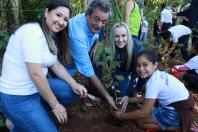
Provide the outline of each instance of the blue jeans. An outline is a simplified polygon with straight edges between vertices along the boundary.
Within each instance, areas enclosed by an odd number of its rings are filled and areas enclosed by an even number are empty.
[[[58,130],[49,116],[47,111],[46,109],[50,107],[45,102],[38,93],[31,95],[27,95],[23,96],[19,95],[10,95],[2,93],[1,95],[2,97],[2,108],[4,115],[5,113],[6,118],[8,118],[12,121],[14,125],[11,131],[18,132],[30,132],[34,131],[39,132],[57,132]],[[64,105],[68,105],[79,99],[79,96],[74,93],[69,85],[62,80],[57,78],[49,78],[48,81],[51,88],[53,92],[59,101],[61,103]]]
[[[136,55],[144,49],[144,47],[140,41],[138,40],[138,36],[132,35],[133,45],[133,55]]]
[[[147,37],[148,33],[146,32],[142,32],[140,38],[141,42],[142,40],[144,45],[145,44],[147,43]]]
[[[156,46],[156,47],[160,45],[160,36],[156,36],[154,42],[154,46]]]
[[[56,132],[58,131],[55,125],[49,116],[47,112],[44,108],[40,101],[40,95],[38,94],[28,95],[26,96],[10,95],[2,93],[1,95],[2,99],[2,108],[3,112],[7,118],[9,118],[14,124],[14,125],[11,130],[11,131],[16,132],[46,132]]]

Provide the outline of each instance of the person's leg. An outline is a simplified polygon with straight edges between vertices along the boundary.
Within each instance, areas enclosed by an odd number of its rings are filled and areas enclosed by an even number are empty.
[[[137,120],[137,122],[138,126],[145,129],[146,128],[154,128],[159,130],[160,128],[160,126],[156,123],[151,114],[149,116],[143,119],[141,119]]]
[[[196,29],[192,31],[192,44],[193,44],[197,41],[198,41],[198,29],[196,27]],[[193,45],[192,45],[192,46],[193,46]]]
[[[144,34],[144,41],[143,39],[144,44],[147,44],[147,40],[148,34],[146,31]]]
[[[18,132],[56,132],[58,131],[55,125],[51,119],[48,114],[45,110],[40,102],[40,95],[38,94],[29,95],[25,96],[20,96],[14,95],[2,94],[2,104],[3,112],[7,118],[11,120],[14,125],[13,126],[11,130],[11,131]]]
[[[188,47],[188,43],[189,35],[185,35],[183,36],[180,38],[179,38],[178,42],[179,40],[179,44],[183,44],[183,45],[180,50],[182,54],[184,60],[187,61],[188,59],[188,50],[187,52]]]
[[[184,74],[183,78],[186,83],[187,83],[187,87],[191,88],[192,89],[198,90],[198,75],[190,74]]]
[[[152,118],[160,127],[160,129],[165,130],[169,128],[178,128],[180,125],[180,119],[178,114],[175,109],[170,108],[163,106],[159,105],[155,107],[153,107],[151,114],[152,112]]]
[[[73,103],[74,102],[79,99],[79,96],[73,92],[72,88],[64,81],[58,78],[48,78],[48,81],[51,88],[53,92],[61,104],[65,105],[69,105]]]
[[[141,32],[140,39],[140,41],[143,41],[144,33],[145,32]]]

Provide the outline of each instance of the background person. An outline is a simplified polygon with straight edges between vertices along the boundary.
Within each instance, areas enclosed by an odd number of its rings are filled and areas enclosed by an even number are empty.
[[[141,42],[139,41],[138,36],[140,28],[141,22],[141,17],[138,5],[134,0],[120,0],[119,3],[119,4],[121,8],[121,20],[125,22],[128,26],[131,34],[134,46],[133,49],[133,53],[136,54],[140,51],[144,49],[144,48]]]
[[[188,61],[185,63],[181,65],[175,65],[172,70],[178,72],[182,72],[186,71],[186,72],[183,76],[183,80],[184,80],[187,87],[196,91],[197,91],[198,87],[198,40],[195,44],[194,42],[194,45],[191,50],[191,53],[194,54],[194,57],[193,57]]]
[[[165,55],[170,55],[175,49],[178,45],[178,44],[182,44],[181,49],[180,49],[184,60],[188,60],[188,50],[187,52],[188,46],[188,41],[191,33],[191,29],[183,25],[176,25],[165,31],[160,33],[160,34],[166,42],[165,48],[162,54]],[[171,50],[169,49],[172,48]]]
[[[172,19],[173,17],[171,11],[166,8],[166,3],[162,3],[161,6],[160,20],[161,24],[162,28],[161,26],[161,31],[164,31],[169,29],[172,25]]]
[[[143,41],[143,44],[146,44],[147,43],[148,33],[149,28],[148,25],[148,21],[146,20],[146,16],[144,16],[142,21],[141,28],[141,32],[140,41]]]
[[[12,34],[9,40],[8,44],[3,60],[2,74],[1,76],[0,87],[2,103],[2,109],[5,116],[11,120],[13,124],[11,130],[12,131],[24,131],[28,132],[33,130],[39,132],[56,132],[58,131],[55,125],[50,118],[47,112],[40,101],[41,96],[47,103],[51,108],[53,113],[60,123],[65,123],[67,120],[67,113],[65,108],[59,101],[56,96],[57,93],[61,93],[64,98],[58,97],[60,100],[69,99],[70,103],[80,97],[85,97],[87,93],[86,89],[81,85],[76,82],[67,72],[57,59],[57,49],[54,41],[52,37],[52,33],[62,36],[59,42],[65,45],[65,37],[67,23],[71,13],[69,6],[65,2],[61,1],[57,1],[49,4],[45,9],[41,18],[39,22],[29,23],[22,26]],[[49,66],[58,77],[62,79],[66,86],[61,89],[54,87],[50,87],[47,80],[46,76],[48,69]],[[57,84],[58,88],[61,84]]]
[[[155,19],[153,29],[153,36],[155,37],[154,42],[154,46],[157,47],[160,45],[160,37],[159,33],[161,32],[161,27],[160,20],[159,19]]]

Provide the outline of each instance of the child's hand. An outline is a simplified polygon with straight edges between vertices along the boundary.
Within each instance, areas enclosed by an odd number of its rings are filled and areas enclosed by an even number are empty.
[[[119,111],[115,111],[113,115],[117,118],[121,120],[123,120],[123,112]]]
[[[124,112],[126,111],[127,106],[129,102],[129,97],[128,96],[124,96],[121,100],[121,102],[120,102],[122,105],[121,111]]]
[[[170,70],[173,72],[177,72],[178,68],[177,70],[178,66],[177,65],[173,66],[174,67]]]

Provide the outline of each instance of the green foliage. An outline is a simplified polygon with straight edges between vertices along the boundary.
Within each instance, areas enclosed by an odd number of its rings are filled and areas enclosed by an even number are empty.
[[[35,21],[39,19],[42,14],[43,11],[48,2],[48,0],[21,0],[21,10],[22,8],[21,12],[22,12],[20,16],[20,22],[22,23],[31,21]]]
[[[94,56],[94,61],[96,62],[96,66],[100,66],[100,65],[105,68],[108,72],[109,74],[113,71],[118,67],[120,66],[119,62],[115,61],[113,57],[111,55],[111,49],[108,47],[104,45],[106,44],[100,43],[99,46],[98,46]]]
[[[124,80],[124,77],[120,75],[117,75],[115,76],[118,81],[120,81]]]
[[[6,33],[8,32],[0,32],[0,50],[5,49],[6,48],[9,37],[10,36]]]
[[[3,127],[5,125],[4,120],[0,118],[0,127]]]
[[[8,42],[9,36],[7,32],[0,32],[0,63],[2,61],[2,57],[6,48]]]
[[[120,67],[120,63],[118,61],[114,60],[114,59],[111,54],[111,49],[104,44],[102,42],[97,48],[97,49],[94,55],[94,61],[96,64],[96,66],[102,66],[103,69],[102,78],[105,88],[111,88],[113,84],[115,89],[114,92],[115,97],[117,97],[117,93],[121,92],[117,89],[119,89],[118,84],[118,82],[124,80],[124,77],[121,75],[117,75],[113,77],[112,74],[116,69]]]

